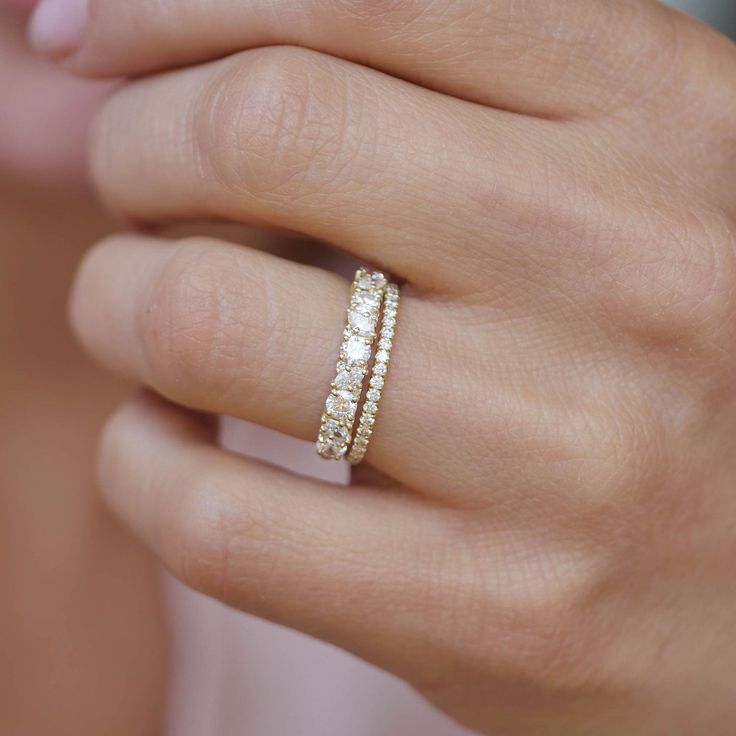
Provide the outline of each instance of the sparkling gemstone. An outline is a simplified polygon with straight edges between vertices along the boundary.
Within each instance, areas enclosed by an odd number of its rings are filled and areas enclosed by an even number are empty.
[[[331,440],[336,440],[343,443],[348,437],[348,430],[338,422],[334,420],[327,420],[324,424],[322,431],[323,435]]]
[[[384,386],[384,379],[377,375],[373,375],[370,382],[370,387],[381,390]]]
[[[376,402],[380,400],[381,396],[380,391],[375,389],[371,389],[367,392],[366,397],[369,401]]]
[[[375,421],[375,417],[373,416],[367,416],[365,417],[364,418],[364,422],[365,426],[370,427],[374,425]]]
[[[385,287],[387,282],[385,275],[379,272],[375,272],[372,276],[373,283],[376,287],[381,289]]]
[[[376,356],[376,361],[380,363],[387,363],[389,360],[389,355],[388,351],[381,349],[383,350],[379,350]]]
[[[372,414],[376,414],[378,410],[378,407],[376,403],[372,401],[370,401],[365,404],[364,410],[367,414],[371,415]]]
[[[374,286],[374,282],[370,274],[364,272],[363,274],[358,277],[357,283],[360,289],[367,290],[371,290]]]
[[[390,314],[384,316],[383,324],[388,328],[393,328],[395,325],[396,321],[395,317]]]
[[[387,368],[385,363],[376,363],[374,367],[374,375],[380,376],[384,376],[387,372]]]
[[[370,359],[371,350],[370,346],[365,340],[358,336],[353,336],[343,343],[342,351],[349,364],[353,364],[362,362],[366,362]]]
[[[362,375],[361,371],[354,369],[350,370],[343,370],[337,375],[335,384],[339,390],[352,390],[356,389],[361,385],[362,379]]]
[[[319,452],[322,456],[338,460],[344,457],[348,449],[346,445],[338,445],[328,441],[320,441],[318,444],[318,448]]]
[[[358,311],[352,310],[349,315],[349,325],[361,333],[367,335],[373,335],[375,328],[375,321],[372,317],[364,315]]]
[[[326,405],[327,412],[332,415],[338,417],[345,417],[349,415],[354,411],[355,406],[351,392],[346,391],[339,391],[330,395],[327,400]]]
[[[379,349],[384,350],[389,351],[392,347],[392,342],[390,339],[382,338],[379,342]]]
[[[379,294],[369,291],[360,291],[355,294],[354,299],[354,303],[358,306],[369,310],[373,310],[379,306],[380,300]]]

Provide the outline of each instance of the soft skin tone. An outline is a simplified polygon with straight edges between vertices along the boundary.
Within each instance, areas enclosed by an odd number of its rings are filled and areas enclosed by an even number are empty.
[[[103,489],[112,508],[189,584],[234,606],[335,643],[402,677],[462,723],[487,734],[731,734],[734,720],[736,505],[735,235],[736,49],[717,33],[647,0],[533,2],[310,0],[268,2],[94,0],[85,25],[55,41],[46,21],[35,22],[35,41],[75,73],[103,76],[148,74],[115,94],[98,118],[92,156],[95,182],[108,205],[136,221],[158,223],[205,217],[297,231],[390,270],[406,281],[392,368],[366,470],[346,492],[219,450],[210,423],[194,412],[231,414],[313,440],[337,351],[349,283],[336,275],[210,238],[175,242],[131,233],[103,241],[87,257],[74,290],[72,318],[81,340],[102,362],[156,391],[122,407],[105,431],[99,462]]]
[[[114,228],[82,185],[84,143],[89,115],[104,91],[101,85],[81,84],[34,58],[24,43],[21,9],[0,2],[0,87],[2,94],[0,121],[0,553],[0,733],[15,736],[157,736],[161,732],[167,674],[167,644],[156,560],[103,505],[92,472],[96,439],[107,415],[130,391],[124,384],[105,375],[79,349],[66,323],[66,305],[73,274],[89,242]]]

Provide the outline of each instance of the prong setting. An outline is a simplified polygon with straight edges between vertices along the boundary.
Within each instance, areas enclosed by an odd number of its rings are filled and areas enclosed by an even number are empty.
[[[353,283],[340,352],[336,368],[336,375],[325,403],[317,445],[318,454],[327,459],[342,459],[349,453],[358,407],[377,335],[387,281],[385,275],[367,268],[361,268],[357,272]]]

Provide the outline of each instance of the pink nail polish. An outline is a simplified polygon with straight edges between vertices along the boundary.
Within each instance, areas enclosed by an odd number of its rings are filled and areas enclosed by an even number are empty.
[[[81,42],[87,19],[87,0],[41,0],[32,17],[29,28],[29,37],[32,45],[39,52],[53,58],[64,58],[75,52]]]

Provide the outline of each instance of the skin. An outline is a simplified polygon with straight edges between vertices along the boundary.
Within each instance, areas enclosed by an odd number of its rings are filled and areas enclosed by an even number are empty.
[[[92,150],[93,179],[110,208],[150,225],[205,217],[299,232],[392,271],[405,282],[397,340],[368,465],[347,492],[230,454],[217,447],[208,412],[236,415],[313,440],[335,360],[349,284],[332,273],[208,237],[175,241],[132,233],[105,240],[86,258],[76,284],[71,318],[84,345],[105,364],[155,391],[123,406],[105,430],[99,461],[102,487],[111,506],[185,582],[234,606],[328,640],[400,676],[461,723],[487,734],[730,734],[734,716],[736,507],[735,235],[736,49],[717,33],[647,0],[535,2],[397,2],[359,0],[247,3],[218,0],[169,2],[94,0],[81,47],[59,61],[75,73],[100,76],[148,74],[113,95],[98,117]]]
[[[7,98],[0,121],[0,328],[0,587],[3,603],[0,612],[0,733],[16,736],[130,736],[153,736],[161,732],[167,673],[167,644],[157,562],[111,514],[101,501],[93,470],[97,434],[113,407],[131,392],[125,384],[104,374],[82,353],[72,336],[66,320],[68,291],[83,250],[114,227],[82,185],[84,139],[89,113],[101,96],[101,86],[66,79],[49,65],[35,60],[24,45],[21,15],[0,6],[0,87]],[[42,137],[35,123],[41,114],[47,127]]]

